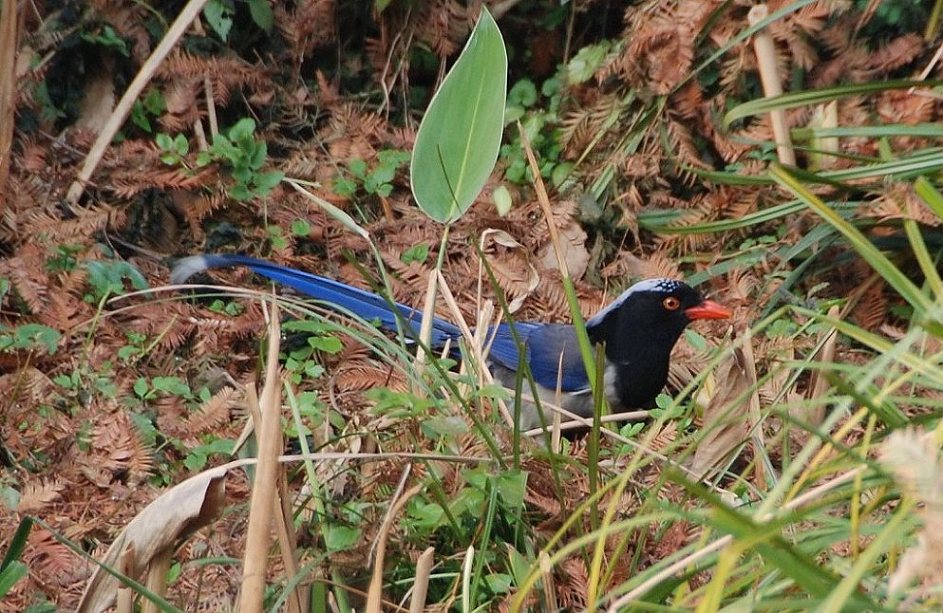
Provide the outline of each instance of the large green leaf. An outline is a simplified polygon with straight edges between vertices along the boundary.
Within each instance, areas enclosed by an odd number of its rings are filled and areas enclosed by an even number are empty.
[[[497,159],[503,130],[507,79],[507,56],[505,46],[498,26],[486,8],[482,8],[481,15],[465,47],[431,101],[418,132],[410,166],[412,192],[420,208],[433,219],[445,223],[457,220],[472,204],[487,180]]]

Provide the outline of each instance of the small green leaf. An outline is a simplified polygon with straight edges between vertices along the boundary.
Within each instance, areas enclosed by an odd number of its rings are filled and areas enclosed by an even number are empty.
[[[284,177],[284,173],[280,171],[268,171],[270,172],[258,173],[254,176],[254,181],[256,188],[256,192],[260,195],[266,195],[280,183]]]
[[[343,344],[338,338],[331,336],[312,336],[307,339],[309,346],[316,350],[332,354],[340,352],[343,348]]]
[[[502,217],[506,216],[510,210],[513,204],[512,198],[509,190],[504,185],[500,185],[493,190],[492,195],[492,199],[498,214]]]
[[[295,219],[291,224],[291,231],[293,235],[300,237],[305,237],[309,235],[311,231],[311,227],[310,223],[306,220],[302,219]]]
[[[361,533],[360,529],[344,525],[330,523],[325,525],[324,529],[325,535],[325,545],[328,552],[336,552],[348,550],[352,547],[359,541]]]
[[[338,195],[346,198],[350,198],[357,192],[357,184],[351,179],[341,176],[339,176],[334,179],[334,186],[333,184],[334,192]]]
[[[232,0],[209,0],[203,10],[204,15],[209,25],[223,41],[227,41],[233,22],[234,8]]]
[[[421,263],[427,260],[429,253],[429,246],[426,244],[417,244],[403,251],[400,257],[401,261],[406,264],[409,264],[413,262]]]
[[[501,594],[509,592],[512,583],[512,579],[511,575],[502,573],[497,573],[493,574],[485,575],[485,582],[488,588],[492,593]]]
[[[532,106],[537,100],[538,96],[536,87],[532,81],[528,79],[521,79],[514,84],[508,93],[507,103],[509,107],[514,106],[518,106],[526,108]]]
[[[577,84],[582,83],[593,77],[602,65],[610,50],[611,45],[607,42],[603,42],[595,45],[588,45],[580,49],[579,51],[567,65],[567,75],[568,81],[572,84]]]
[[[155,138],[155,142],[161,150],[167,151],[173,149],[173,138],[169,135],[165,133],[158,133]]]
[[[152,378],[152,384],[155,389],[171,395],[183,397],[189,397],[191,393],[189,386],[183,380],[178,377],[169,376],[169,377],[160,376]]]
[[[421,427],[423,432],[431,438],[454,437],[468,432],[468,424],[461,417],[455,416],[438,416],[421,420]]]
[[[271,32],[274,22],[274,17],[269,0],[248,0],[248,4],[251,16],[253,20],[261,29],[267,33]]]
[[[349,171],[356,177],[362,180],[366,177],[366,174],[368,169],[367,165],[365,161],[360,159],[354,159],[349,162],[348,167]]]

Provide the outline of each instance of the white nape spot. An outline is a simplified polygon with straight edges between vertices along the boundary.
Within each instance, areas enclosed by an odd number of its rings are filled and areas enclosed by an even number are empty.
[[[629,297],[636,293],[642,292],[653,291],[662,292],[667,294],[675,291],[680,288],[682,282],[672,279],[664,278],[655,278],[641,281],[633,285],[627,289],[616,299],[597,313],[586,322],[586,326],[593,326],[599,324],[611,313],[619,309]]]

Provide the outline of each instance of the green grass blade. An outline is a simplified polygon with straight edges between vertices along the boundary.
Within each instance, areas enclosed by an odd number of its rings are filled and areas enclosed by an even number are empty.
[[[927,296],[909,279],[855,227],[830,207],[783,167],[774,163],[770,169],[771,176],[781,185],[792,193],[841,233],[860,256],[864,259],[917,311],[924,314],[932,305]]]
[[[795,92],[766,98],[755,99],[739,105],[730,110],[724,117],[724,125],[728,127],[736,120],[755,115],[768,113],[774,110],[782,110],[823,103],[838,99],[854,96],[858,96],[890,90],[917,88],[923,89],[940,85],[941,81],[890,80],[851,84],[815,90]]]

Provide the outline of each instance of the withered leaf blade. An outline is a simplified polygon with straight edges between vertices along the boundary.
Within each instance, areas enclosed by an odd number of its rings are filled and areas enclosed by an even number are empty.
[[[715,375],[717,383],[715,392],[704,412],[703,427],[706,432],[697,445],[690,467],[693,473],[705,479],[714,471],[740,447],[745,443],[758,418],[758,411],[750,410],[756,396],[756,380],[755,369],[748,366],[744,352],[739,348],[732,351],[717,368]]]
[[[180,541],[200,528],[209,524],[220,515],[223,508],[225,489],[225,478],[231,466],[222,466],[201,473],[182,482],[161,495],[140,512],[125,528],[109,548],[101,562],[105,566],[116,568],[123,552],[130,547],[134,553],[130,576],[138,577],[155,556],[162,551],[175,548]],[[114,601],[120,580],[99,566],[87,585],[77,610],[81,613],[95,613],[107,609]]]

